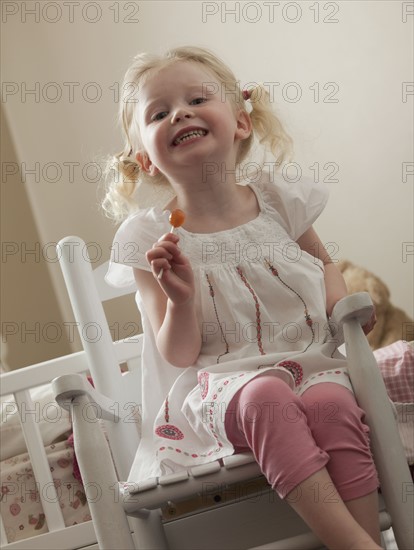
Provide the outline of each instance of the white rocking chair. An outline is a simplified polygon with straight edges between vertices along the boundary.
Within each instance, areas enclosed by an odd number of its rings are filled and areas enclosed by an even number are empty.
[[[58,244],[62,270],[85,352],[88,358],[94,387],[80,374],[62,375],[53,381],[54,392],[58,403],[72,414],[76,457],[79,464],[100,549],[181,550],[203,550],[218,548],[262,550],[317,549],[323,546],[287,503],[278,498],[266,483],[251,453],[244,453],[190,469],[186,472],[148,480],[140,485],[125,484],[139,441],[139,431],[133,417],[140,403],[141,366],[140,361],[142,338],[138,336],[114,343],[101,302],[135,291],[134,287],[121,292],[106,285],[103,278],[106,271],[106,264],[93,271],[85,243],[77,237],[67,237]],[[381,529],[386,530],[392,525],[399,550],[414,549],[413,508],[413,485],[393,413],[379,369],[361,327],[369,318],[373,307],[368,293],[358,293],[338,302],[334,312],[335,321],[343,327],[351,380],[359,405],[365,410],[367,422],[370,428],[372,448],[381,483],[380,518]],[[122,374],[119,367],[127,362],[128,372]],[[106,436],[98,419],[104,420]]]

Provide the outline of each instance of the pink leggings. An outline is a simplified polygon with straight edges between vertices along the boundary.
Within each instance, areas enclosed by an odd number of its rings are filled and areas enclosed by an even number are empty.
[[[271,375],[264,375],[253,379],[238,391],[232,399],[226,412],[225,421],[226,434],[237,452],[251,450],[269,483],[281,498],[285,498],[297,485],[322,468],[326,467],[341,498],[345,501],[361,497],[377,489],[379,484],[369,445],[369,427],[363,423],[364,411],[359,408],[352,393],[347,388],[335,383],[320,383],[311,387],[299,398],[283,380]]]

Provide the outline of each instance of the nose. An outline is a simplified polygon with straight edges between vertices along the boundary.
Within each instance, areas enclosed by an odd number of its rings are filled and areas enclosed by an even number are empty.
[[[171,120],[171,124],[174,124],[179,121],[185,118],[191,118],[194,116],[192,110],[187,107],[179,107],[174,110]]]

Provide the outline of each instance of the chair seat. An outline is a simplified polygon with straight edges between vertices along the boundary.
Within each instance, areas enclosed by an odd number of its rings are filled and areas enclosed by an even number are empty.
[[[206,465],[197,466],[181,472],[147,480],[138,487],[133,484],[120,484],[124,509],[131,516],[140,517],[151,509],[161,508],[162,520],[173,550],[191,550],[196,547],[205,550],[212,546],[204,546],[198,535],[205,528],[201,518],[204,513],[208,513],[210,523],[215,526],[213,536],[217,548],[225,538],[233,536],[229,524],[236,515],[239,519],[236,530],[250,550],[283,550],[299,548],[320,549],[321,544],[303,521],[299,519],[286,501],[278,498],[267,482],[256,462],[252,453],[240,453]],[[391,528],[391,518],[386,509],[381,495],[379,495],[379,517],[381,529],[385,530]],[[259,513],[253,518],[251,513],[253,501]],[[182,538],[183,529],[187,534],[184,544]],[[250,546],[255,541],[259,546]]]
[[[203,465],[193,467],[183,471],[149,479],[139,483],[130,482],[120,483],[118,487],[125,511],[133,516],[135,511],[138,516],[143,509],[155,509],[170,501],[181,500],[206,490],[207,483],[217,485],[218,490],[231,484],[254,479],[263,475],[251,452],[237,454],[227,457],[220,461],[216,461]]]

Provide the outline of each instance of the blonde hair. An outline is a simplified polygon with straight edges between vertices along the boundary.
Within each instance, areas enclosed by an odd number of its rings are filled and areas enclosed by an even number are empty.
[[[105,196],[102,202],[102,206],[106,214],[117,222],[121,221],[140,206],[134,198],[135,191],[140,184],[149,184],[171,188],[167,179],[161,172],[155,176],[148,176],[135,159],[136,150],[142,150],[141,138],[134,114],[136,100],[134,94],[144,82],[154,74],[173,62],[186,61],[198,63],[214,75],[223,86],[235,113],[240,109],[246,111],[246,105],[239,84],[231,70],[209,50],[197,47],[178,47],[168,51],[162,56],[145,53],[137,54],[125,75],[122,88],[123,96],[120,101],[119,120],[122,124],[125,138],[123,150],[108,161],[106,173],[110,176]],[[236,160],[236,167],[249,155],[255,135],[260,144],[267,145],[276,159],[276,166],[280,166],[292,152],[292,140],[285,131],[271,104],[269,93],[262,84],[257,84],[249,90],[252,109],[249,115],[254,129],[248,139],[241,141]]]

